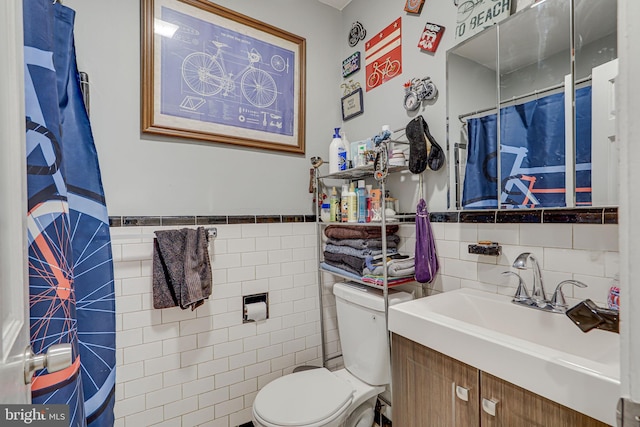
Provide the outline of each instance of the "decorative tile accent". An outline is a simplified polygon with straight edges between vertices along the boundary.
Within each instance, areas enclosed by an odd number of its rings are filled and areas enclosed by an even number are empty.
[[[430,213],[430,222],[451,222],[455,223],[459,222],[459,212],[434,212]]]
[[[305,222],[305,216],[303,215],[282,215],[282,222],[285,223],[290,223]],[[313,216],[313,221],[308,221],[311,222],[315,222],[315,216]]]
[[[225,216],[196,216],[196,225],[220,225],[227,224],[227,217]]]
[[[112,227],[121,227],[122,225],[122,218],[118,216],[111,216],[107,219],[109,219],[109,226]]]
[[[604,224],[617,224],[618,222],[618,209],[616,208],[605,208],[604,211]]]
[[[542,223],[542,210],[520,211],[503,211],[499,210],[496,214],[496,223]]]
[[[164,226],[193,225],[196,225],[196,216],[176,216],[174,217],[161,217],[161,224]]]
[[[278,215],[259,215],[261,216],[256,216],[256,222],[259,223],[280,223],[282,218]]]
[[[256,217],[254,216],[228,216],[228,224],[252,224],[256,223]]]
[[[471,211],[467,212],[463,211],[464,212],[460,212],[459,220],[460,222],[475,223],[495,223],[496,217],[496,211]]]
[[[569,209],[545,210],[543,214],[543,223],[578,223],[601,224],[603,223],[603,209],[588,208],[586,209]]]
[[[124,216],[122,220],[122,226],[161,226],[162,224],[160,216]]]

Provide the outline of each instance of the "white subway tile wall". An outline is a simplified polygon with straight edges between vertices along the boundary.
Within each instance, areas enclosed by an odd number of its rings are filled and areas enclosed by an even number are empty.
[[[214,281],[212,297],[195,311],[176,309],[154,310],[152,304],[152,234],[158,227],[112,227],[114,263],[116,281],[117,341],[116,427],[183,426],[235,427],[250,421],[252,404],[259,388],[303,364],[321,365],[319,294],[317,283],[316,227],[314,223],[279,223],[271,224],[217,225],[218,237],[212,240],[210,248]],[[589,285],[587,289],[565,288],[568,297],[589,298],[601,305],[606,305],[607,292],[619,266],[617,225],[541,224],[506,224],[432,223],[441,269],[437,279],[426,288],[429,294],[470,287],[507,295],[514,293],[516,283],[501,275],[521,252],[532,252],[540,261],[547,291],[552,291],[557,283],[566,279],[577,279]],[[340,280],[325,272],[322,276],[326,355],[335,358],[328,365],[337,369],[342,364],[332,283]],[[257,323],[242,324],[242,295],[269,292],[269,320]],[[503,245],[503,255],[495,257],[468,254],[467,245],[480,239],[498,241]],[[400,226],[401,253],[413,254],[416,242],[414,224]],[[531,280],[526,270],[522,275],[530,285]]]
[[[213,291],[209,300],[194,311],[175,308],[155,310],[152,303],[152,277],[153,231],[178,227],[115,227],[111,229],[115,272],[117,335],[116,427],[161,426],[237,426],[251,421],[251,407],[257,391],[270,381],[290,372],[297,366],[306,364],[321,365],[319,309],[317,278],[316,225],[312,223],[217,225],[218,236],[209,243],[213,274]],[[257,323],[242,323],[242,295],[269,292],[269,320]],[[338,348],[336,332],[327,344],[332,348]],[[335,307],[327,310],[335,313]]]
[[[469,287],[506,295],[512,295],[517,284],[514,279],[500,275],[503,271],[514,270],[511,266],[515,258],[522,252],[532,252],[539,261],[547,293],[551,294],[561,280],[573,279],[587,283],[588,288],[564,287],[566,297],[581,299],[589,298],[601,306],[606,306],[608,291],[619,268],[618,225],[570,224],[494,224],[452,223],[432,223],[441,270],[435,282],[427,286],[430,293],[446,292],[461,287]],[[468,254],[468,246],[477,240],[498,241],[502,246],[502,255],[498,257]],[[520,273],[530,287],[532,282],[531,269]]]

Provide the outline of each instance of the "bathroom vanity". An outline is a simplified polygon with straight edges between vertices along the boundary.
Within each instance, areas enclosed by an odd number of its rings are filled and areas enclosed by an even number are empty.
[[[393,380],[393,422],[405,427],[440,426],[503,426],[507,427],[528,426],[557,426],[604,427],[606,424],[515,385],[448,356],[398,335],[394,334],[392,338]]]
[[[615,425],[616,404],[620,394],[620,342],[618,334],[599,330],[583,333],[565,315],[527,308],[510,302],[512,297],[464,288],[396,305],[389,309],[389,329],[392,333],[392,392],[393,422],[401,426],[486,426],[525,427],[537,425],[574,427]]]

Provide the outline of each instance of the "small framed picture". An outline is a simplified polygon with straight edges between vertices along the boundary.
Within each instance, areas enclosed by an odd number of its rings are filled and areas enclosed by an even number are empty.
[[[430,23],[426,23],[422,34],[418,43],[419,48],[426,51],[435,53],[444,33],[445,27],[437,24]]]
[[[343,78],[345,78],[359,70],[360,70],[361,62],[360,57],[360,53],[361,52],[357,51],[342,62],[342,74]]]
[[[364,109],[363,104],[363,93],[362,88],[359,88],[347,95],[341,98],[342,110],[342,116],[345,121],[364,113]]]
[[[416,14],[420,14],[425,0],[406,0],[406,3],[404,9],[406,12]]]

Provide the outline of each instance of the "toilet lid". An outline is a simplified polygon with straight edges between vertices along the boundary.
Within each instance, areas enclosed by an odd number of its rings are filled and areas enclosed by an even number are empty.
[[[353,390],[350,384],[346,381],[337,377],[325,368],[318,368],[290,374],[277,379],[268,384],[257,394],[253,406],[254,412],[266,422],[281,426],[305,426],[325,420],[344,408],[351,401]]]

